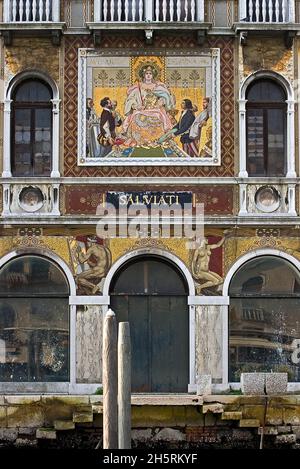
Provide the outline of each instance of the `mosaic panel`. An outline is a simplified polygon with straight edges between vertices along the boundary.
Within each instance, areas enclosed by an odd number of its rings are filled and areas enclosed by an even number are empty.
[[[64,107],[65,129],[64,154],[64,176],[116,177],[176,177],[199,176],[232,176],[234,172],[234,69],[233,40],[227,38],[209,39],[204,48],[219,48],[221,53],[220,57],[221,63],[221,167],[205,167],[188,166],[177,167],[163,166],[148,166],[114,167],[110,166],[98,167],[78,167],[77,162],[77,123],[78,63],[78,48],[93,47],[91,37],[77,37],[71,36],[65,39],[65,86]],[[189,49],[194,50],[198,47],[193,36],[188,37],[179,33],[177,36],[155,37],[153,49],[157,48],[161,50],[168,49]],[[132,49],[137,50],[145,48],[142,36],[112,36],[104,33],[102,43],[102,48]]]

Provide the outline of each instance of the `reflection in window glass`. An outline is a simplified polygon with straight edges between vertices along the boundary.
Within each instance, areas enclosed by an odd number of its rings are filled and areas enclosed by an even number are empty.
[[[288,262],[282,259],[271,256],[263,256],[248,262],[234,275],[230,286],[229,339],[229,380],[233,382],[239,381],[241,372],[287,372],[290,382],[300,382],[300,361],[297,354],[300,341],[300,296],[299,289],[300,281],[299,272]]]
[[[60,295],[68,296],[69,289],[64,275],[56,265],[42,257],[34,256],[23,256],[12,260],[3,266],[0,272],[0,294],[2,297],[11,296],[15,297],[20,296],[24,297],[29,295],[42,296],[53,296]]]
[[[69,380],[69,323],[68,286],[64,276],[55,264],[37,256],[23,256],[7,263],[1,270],[0,275],[0,381],[9,382],[57,382]]]
[[[40,81],[34,79],[30,79],[20,84],[17,89],[15,96],[16,101],[21,102],[45,102],[50,100],[52,96],[48,86]]]

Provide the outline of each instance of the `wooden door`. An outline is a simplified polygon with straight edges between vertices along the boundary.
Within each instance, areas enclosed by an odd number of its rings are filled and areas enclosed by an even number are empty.
[[[187,301],[186,287],[180,273],[172,266],[156,260],[141,260],[122,270],[114,284],[111,294],[111,307],[116,313],[118,322],[123,321],[129,321],[132,347],[132,392],[187,392],[189,373],[189,319]]]

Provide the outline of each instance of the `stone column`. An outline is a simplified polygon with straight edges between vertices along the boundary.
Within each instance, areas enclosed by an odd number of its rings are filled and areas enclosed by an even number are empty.
[[[239,101],[239,167],[239,177],[244,178],[248,177],[246,155],[246,106],[247,100],[241,99]]]
[[[239,184],[239,193],[240,197],[239,198],[240,202],[239,211],[239,216],[247,215],[248,214],[247,199],[247,184]]]
[[[53,125],[52,136],[52,166],[51,177],[60,177],[59,164],[59,111],[60,99],[52,99],[51,101],[53,106],[52,111],[52,121]]]
[[[103,316],[102,307],[98,305],[90,305],[86,306],[81,306],[77,307],[76,334],[77,339],[76,344],[76,366],[77,370],[76,374],[78,383],[86,383],[90,384],[97,383],[102,383],[102,340]]]
[[[11,106],[12,100],[5,99],[4,104],[4,131],[3,136],[4,134],[3,143],[3,167],[2,178],[12,177],[11,168]]]
[[[227,388],[228,384],[228,312],[229,298],[221,296],[207,297],[209,296],[195,296],[193,300],[194,306],[194,341],[195,346],[194,365],[194,378],[198,375],[211,375],[213,386],[217,384],[219,388]],[[189,386],[189,391],[196,391],[196,382]]]
[[[297,216],[296,207],[296,185],[294,184],[289,184],[288,187],[288,211],[289,215],[293,216]]]
[[[100,0],[94,0],[94,21],[95,23],[99,23],[101,20],[101,15],[102,1]]]
[[[286,149],[287,159],[287,172],[286,177],[296,177],[295,164],[295,126],[294,117],[295,119],[294,112],[294,100],[287,100],[287,141],[286,145],[287,145]]]

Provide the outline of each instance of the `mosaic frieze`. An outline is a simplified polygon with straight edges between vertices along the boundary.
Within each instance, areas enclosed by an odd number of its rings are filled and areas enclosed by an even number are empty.
[[[108,271],[112,265],[111,252],[106,242],[96,236],[90,236],[78,236],[74,239],[70,241],[70,249],[75,279],[77,286],[77,291],[79,295],[92,295],[101,294],[103,291],[103,284]]]
[[[283,231],[275,227],[262,228],[255,229],[239,229],[239,236],[234,229],[221,231],[213,228],[206,232],[204,237],[197,246],[182,237],[174,238],[152,238],[140,236],[133,238],[121,238],[101,239],[92,233],[73,236],[44,236],[37,230],[19,230],[18,236],[2,236],[0,242],[0,257],[14,251],[41,254],[46,256],[54,254],[68,265],[77,285],[77,295],[102,295],[104,283],[110,269],[117,260],[126,255],[130,259],[130,253],[138,253],[149,254],[153,253],[172,254],[184,263],[194,280],[197,295],[221,295],[224,278],[231,267],[235,264],[238,259],[252,251],[274,249],[292,256],[300,261],[300,239],[298,230],[294,230],[289,236],[287,228]]]
[[[71,264],[71,259],[69,245],[67,237],[49,236],[38,236],[34,233],[26,233],[23,237],[19,232],[19,236],[10,237],[2,236],[0,242],[0,258],[12,251],[18,250],[39,251],[43,250],[43,251],[46,256],[47,251],[54,253],[58,256],[69,265]]]
[[[233,235],[226,240],[224,252],[224,272],[227,273],[228,271],[237,260],[239,258],[251,251],[262,249],[277,249],[291,255],[300,260],[300,237],[284,237],[280,235],[278,230],[270,228],[263,231],[259,228],[257,236],[247,237],[237,237]]]
[[[208,236],[201,240],[199,246],[190,253],[190,268],[195,284],[197,294],[212,295],[221,294],[223,280],[222,277],[222,269],[223,245],[226,237],[216,237]]]

